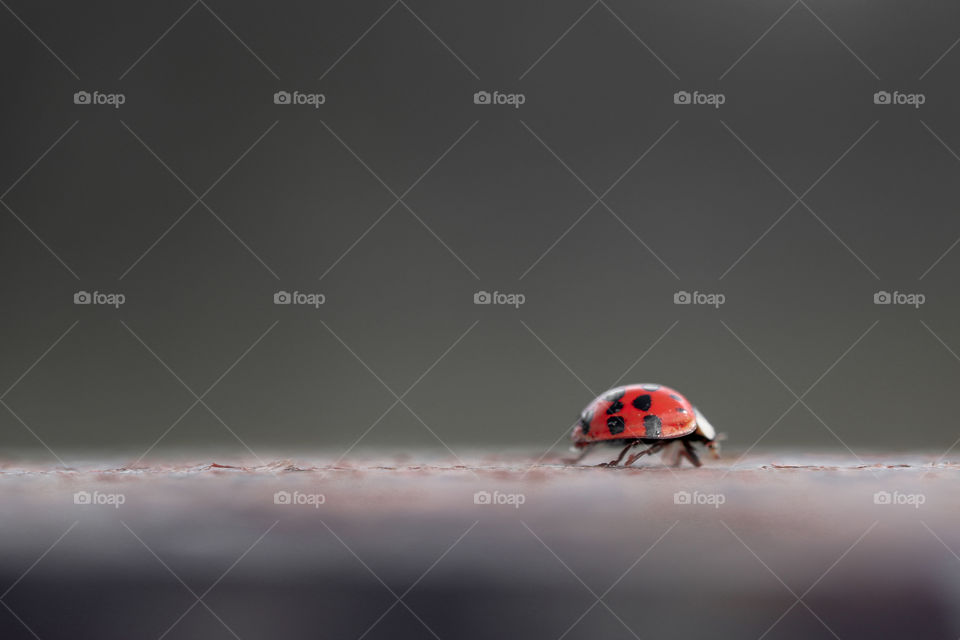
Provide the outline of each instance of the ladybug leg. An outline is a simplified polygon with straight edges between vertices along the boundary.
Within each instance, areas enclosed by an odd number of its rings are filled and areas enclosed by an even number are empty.
[[[676,467],[680,465],[682,444],[678,442],[671,442],[663,448],[662,461],[665,466]]]
[[[691,443],[686,440],[682,440],[683,450],[679,453],[692,463],[696,467],[700,467],[702,464]]]
[[[626,455],[627,451],[639,444],[638,439],[627,444],[621,451],[617,458],[607,463],[602,463],[597,466],[603,467],[613,467],[617,466],[624,457]]]
[[[653,445],[644,450],[630,456],[624,464],[625,467],[630,465],[642,456],[654,453],[667,446],[668,442],[661,442]]]

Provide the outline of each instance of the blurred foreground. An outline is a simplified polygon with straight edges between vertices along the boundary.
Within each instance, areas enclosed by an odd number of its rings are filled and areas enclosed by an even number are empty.
[[[848,457],[780,452],[753,453],[737,462],[737,452],[726,452],[722,461],[706,460],[703,468],[664,469],[656,458],[630,470],[565,466],[552,458],[533,465],[535,457],[479,455],[463,460],[378,457],[341,462],[289,460],[247,467],[231,461],[142,466],[96,461],[66,470],[14,461],[0,467],[3,516],[0,527],[0,638],[18,638],[346,638],[692,638],[957,638],[960,634],[960,465],[931,456]],[[585,461],[590,465],[614,457],[612,448]]]

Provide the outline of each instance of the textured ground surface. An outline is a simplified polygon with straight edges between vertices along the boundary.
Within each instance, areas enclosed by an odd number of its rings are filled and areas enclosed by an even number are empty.
[[[532,466],[535,456],[465,455],[466,462],[438,457],[359,457],[333,465],[321,457],[245,467],[241,460],[210,461],[127,467],[120,461],[90,461],[65,470],[17,461],[0,465],[3,517],[0,521],[0,638],[356,638],[634,638],[815,638],[904,637],[957,638],[960,634],[960,465],[928,455],[887,455],[856,459],[833,455],[754,452],[734,465],[737,452],[726,452],[723,460],[671,471],[654,460],[631,470],[563,466],[550,458]]]

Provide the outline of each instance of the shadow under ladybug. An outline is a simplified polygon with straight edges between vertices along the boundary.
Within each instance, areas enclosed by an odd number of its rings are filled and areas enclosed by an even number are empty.
[[[576,464],[600,443],[622,447],[618,457],[598,466],[613,467],[618,465],[632,448],[643,446],[647,448],[631,455],[623,462],[623,466],[629,466],[642,456],[664,451],[664,463],[678,467],[683,457],[699,468],[702,464],[694,448],[694,444],[701,444],[711,451],[715,458],[719,458],[719,437],[710,422],[677,391],[657,384],[638,384],[614,388],[600,395],[585,408],[571,435],[577,456],[566,462]]]

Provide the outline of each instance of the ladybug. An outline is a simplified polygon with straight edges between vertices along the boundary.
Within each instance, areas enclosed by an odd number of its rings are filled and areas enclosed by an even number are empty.
[[[617,466],[631,448],[648,444],[646,449],[632,455],[623,463],[626,467],[644,455],[651,454],[677,442],[680,446],[674,459],[677,463],[681,455],[698,467],[702,464],[693,447],[694,442],[704,444],[718,459],[719,447],[716,431],[701,413],[679,392],[659,384],[638,384],[617,387],[602,394],[591,402],[583,411],[571,435],[578,457],[570,462],[578,462],[598,443],[607,443],[623,447],[617,458],[600,466]]]

